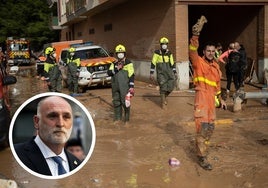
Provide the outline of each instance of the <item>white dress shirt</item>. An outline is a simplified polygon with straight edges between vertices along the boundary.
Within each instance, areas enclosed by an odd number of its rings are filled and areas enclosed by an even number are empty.
[[[46,160],[47,163],[52,174],[52,176],[57,176],[58,174],[58,166],[57,164],[51,157],[57,156],[47,145],[46,146],[39,136],[38,134],[34,140],[36,144],[37,144],[43,155]],[[62,162],[63,166],[67,173],[70,171],[68,162],[67,157],[63,149],[61,153],[58,156],[60,156],[62,158]]]

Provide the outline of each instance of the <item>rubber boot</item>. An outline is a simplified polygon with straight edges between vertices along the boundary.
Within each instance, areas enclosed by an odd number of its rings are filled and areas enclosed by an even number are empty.
[[[172,92],[167,91],[165,94],[165,101],[164,102],[166,106],[168,103],[167,98],[170,94]]]
[[[161,96],[161,106],[164,111],[165,109],[166,111],[167,107],[166,95],[164,94],[159,95]]]
[[[130,118],[130,107],[127,108],[127,107],[124,108],[125,112],[125,122],[129,122]]]
[[[116,106],[118,107],[114,107],[114,119],[115,123],[121,121],[122,119],[122,110],[121,106]]]
[[[124,109],[125,114],[125,118],[124,121],[125,127],[129,127],[130,126],[129,122],[130,118],[130,107],[127,108],[126,106]]]
[[[198,162],[201,167],[205,170],[212,170],[213,169],[211,164],[208,162],[206,157],[202,156],[198,156]]]
[[[196,139],[196,147],[197,155],[200,156],[206,156],[208,152],[207,151],[208,147],[207,149],[206,139],[200,134],[197,134]]]
[[[164,104],[167,105],[168,104],[167,99],[168,94],[165,94]]]
[[[213,133],[214,129],[214,123],[208,123],[202,122],[201,125],[201,129],[199,133],[197,134],[196,139],[196,146],[197,150],[198,162],[201,167],[206,170],[212,170],[212,165],[208,163],[206,156],[207,156],[208,150],[208,144],[211,137]]]

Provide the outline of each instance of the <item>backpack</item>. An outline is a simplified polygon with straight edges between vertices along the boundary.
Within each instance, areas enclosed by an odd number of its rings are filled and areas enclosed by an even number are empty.
[[[241,56],[241,54],[240,53],[236,51],[232,51],[232,53],[231,51],[228,57],[228,62],[226,66],[228,67],[226,67],[230,72],[234,73],[239,71],[239,64]]]

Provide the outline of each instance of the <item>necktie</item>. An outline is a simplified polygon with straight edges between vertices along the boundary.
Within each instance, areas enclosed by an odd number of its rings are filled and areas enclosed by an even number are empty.
[[[63,166],[62,163],[62,158],[58,156],[53,157],[52,158],[58,165],[58,175],[61,175],[66,173],[66,171]]]

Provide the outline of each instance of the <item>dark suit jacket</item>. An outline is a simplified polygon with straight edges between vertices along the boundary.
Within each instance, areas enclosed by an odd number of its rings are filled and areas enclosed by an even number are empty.
[[[29,141],[29,142],[17,144],[14,145],[15,150],[20,160],[30,169],[40,174],[45,175],[51,176],[52,175],[50,171],[49,167],[45,159],[36,143],[34,142],[34,138]],[[70,169],[70,171],[74,169],[81,164],[81,161],[78,159],[76,157],[66,150],[65,151],[67,157]]]

